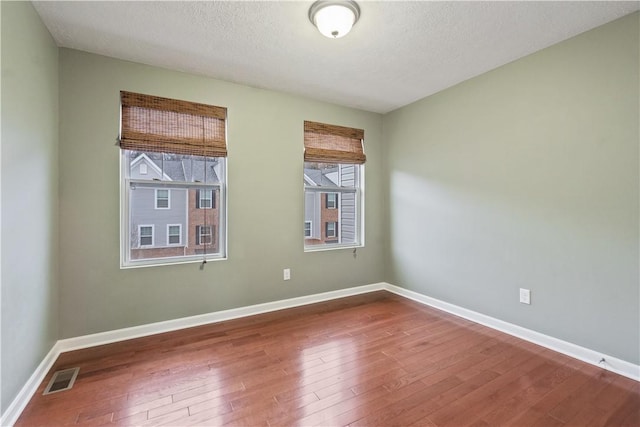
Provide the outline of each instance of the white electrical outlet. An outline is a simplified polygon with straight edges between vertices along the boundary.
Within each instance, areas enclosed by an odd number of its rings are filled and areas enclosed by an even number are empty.
[[[291,276],[291,273],[289,268],[287,268],[283,270],[283,278],[286,282],[286,280],[290,280]]]
[[[531,290],[527,289],[520,288],[519,295],[519,299],[520,303],[527,304],[531,304],[530,297],[530,291]]]

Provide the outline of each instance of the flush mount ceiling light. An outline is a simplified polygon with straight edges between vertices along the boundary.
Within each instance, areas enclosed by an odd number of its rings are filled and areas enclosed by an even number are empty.
[[[351,29],[358,19],[360,14],[360,10],[356,2],[352,0],[318,0],[312,4],[309,10],[309,19],[318,29],[324,36],[331,38],[339,38],[345,36]]]

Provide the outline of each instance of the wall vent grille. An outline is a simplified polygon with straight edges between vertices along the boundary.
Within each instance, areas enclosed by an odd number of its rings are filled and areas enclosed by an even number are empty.
[[[75,381],[79,371],[79,367],[75,367],[77,368],[72,368],[54,372],[54,374],[48,385],[42,395],[46,395],[54,393],[71,389]]]

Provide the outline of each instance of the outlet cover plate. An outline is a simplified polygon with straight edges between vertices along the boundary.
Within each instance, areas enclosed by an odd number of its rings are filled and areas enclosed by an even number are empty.
[[[530,295],[530,291],[531,290],[527,289],[520,288],[519,293],[519,299],[520,303],[527,304],[531,304]]]

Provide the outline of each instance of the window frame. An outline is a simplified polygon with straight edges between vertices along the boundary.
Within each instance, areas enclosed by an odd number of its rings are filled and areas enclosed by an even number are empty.
[[[329,209],[338,209],[339,204],[338,201],[339,197],[337,192],[329,192],[325,193],[325,200],[326,208]],[[331,207],[330,204],[330,199],[334,199],[332,200],[331,201]]]
[[[167,246],[182,246],[182,224],[167,224],[167,235],[166,242]],[[179,240],[178,243],[171,243],[170,240],[171,235],[170,230],[171,227],[178,227],[179,229],[178,236]]]
[[[198,192],[198,201],[197,208],[200,209],[215,209],[215,189],[199,189]],[[207,194],[205,193],[210,192],[211,196],[210,198],[204,198],[202,197],[203,193]],[[210,206],[203,206],[202,204],[203,200],[209,201],[210,202]]]
[[[138,248],[151,248],[155,246],[155,225],[153,224],[141,224],[143,225],[138,225]],[[143,245],[142,242],[142,228],[151,228],[151,244],[147,245]],[[143,236],[146,237],[150,237],[148,236]]]
[[[171,208],[171,192],[169,188],[156,188],[154,192],[154,208],[157,210],[170,210]],[[167,191],[167,207],[159,207],[158,205],[158,201],[160,200],[164,200],[164,198],[160,199],[158,196],[158,191]]]
[[[196,239],[195,246],[212,245],[213,243],[213,236],[214,234],[212,225],[208,225],[200,224],[196,226]],[[209,242],[205,243],[202,242],[202,237],[204,236],[208,236],[209,238]],[[202,231],[203,228],[207,228],[211,231],[208,233],[203,234]]]
[[[336,221],[327,221],[325,224],[325,238],[330,238],[334,239],[335,238],[339,238],[338,233],[338,222]],[[329,225],[333,225],[333,231],[332,235],[329,235]]]

